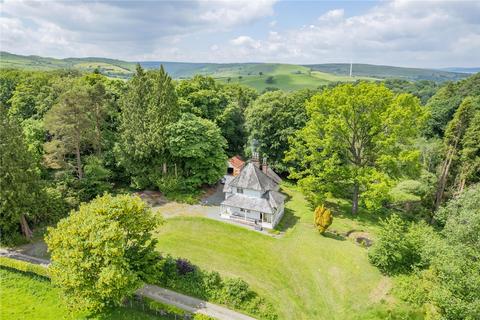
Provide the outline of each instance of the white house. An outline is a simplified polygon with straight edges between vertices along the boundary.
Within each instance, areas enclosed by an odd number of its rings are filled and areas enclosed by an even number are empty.
[[[270,229],[274,228],[284,214],[284,203],[286,196],[278,192],[281,179],[267,164],[265,158],[261,166],[258,160],[258,156],[254,154],[254,157],[243,167],[238,175],[234,176],[227,176],[224,187],[225,199],[221,204],[221,217],[243,223]]]

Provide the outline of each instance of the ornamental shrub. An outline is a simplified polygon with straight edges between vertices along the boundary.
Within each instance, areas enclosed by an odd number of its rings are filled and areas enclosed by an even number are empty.
[[[314,223],[318,231],[319,231],[322,235],[332,223],[333,221],[333,217],[331,211],[332,210],[326,209],[323,205],[316,207],[314,214]]]

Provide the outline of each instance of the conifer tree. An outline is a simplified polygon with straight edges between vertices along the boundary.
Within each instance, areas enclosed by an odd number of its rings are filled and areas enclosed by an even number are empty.
[[[6,109],[0,106],[0,241],[11,241],[20,229],[24,236],[29,238],[33,235],[28,224],[28,220],[32,215],[34,201],[40,190],[39,183],[39,175],[35,163],[34,157],[30,154],[24,141],[22,131],[20,126],[13,118],[8,116]]]
[[[120,140],[117,147],[118,158],[120,163],[132,177],[132,183],[139,188],[154,184],[161,174],[167,174],[167,163],[169,159],[166,143],[166,126],[178,119],[179,113],[175,89],[171,79],[161,66],[160,70],[145,72],[138,64],[136,73],[130,82],[126,92],[120,104],[121,108],[120,125]]]

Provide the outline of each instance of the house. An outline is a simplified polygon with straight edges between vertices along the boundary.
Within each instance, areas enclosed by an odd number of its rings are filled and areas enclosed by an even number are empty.
[[[258,158],[258,154],[254,154],[251,161],[247,162],[241,169],[238,175],[229,177],[225,182],[223,190],[225,194],[225,199],[221,204],[221,217],[227,219],[246,224],[271,229],[279,222],[284,212],[284,203],[286,196],[279,192],[279,184],[282,180],[268,165],[265,158],[261,166]]]

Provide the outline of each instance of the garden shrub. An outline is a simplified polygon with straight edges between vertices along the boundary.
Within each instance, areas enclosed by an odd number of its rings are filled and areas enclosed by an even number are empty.
[[[44,277],[48,278],[50,277],[48,267],[27,262],[14,259],[7,257],[0,257],[0,266],[8,268],[17,270],[22,272],[31,273]]]
[[[257,317],[261,319],[277,319],[277,316],[271,304],[251,290],[247,282],[237,278],[230,278],[222,279],[218,272],[213,272],[203,270],[184,259],[175,259],[170,256],[165,256],[158,263],[159,270],[156,284],[189,295],[212,302],[223,304],[229,307],[240,310]]]
[[[410,272],[415,268],[423,268],[429,265],[434,246],[432,244],[438,238],[432,228],[424,223],[414,223],[408,224],[397,215],[392,215],[390,218],[382,222],[382,228],[379,233],[379,238],[369,252],[369,258],[371,263],[379,268],[385,274],[394,274]]]

